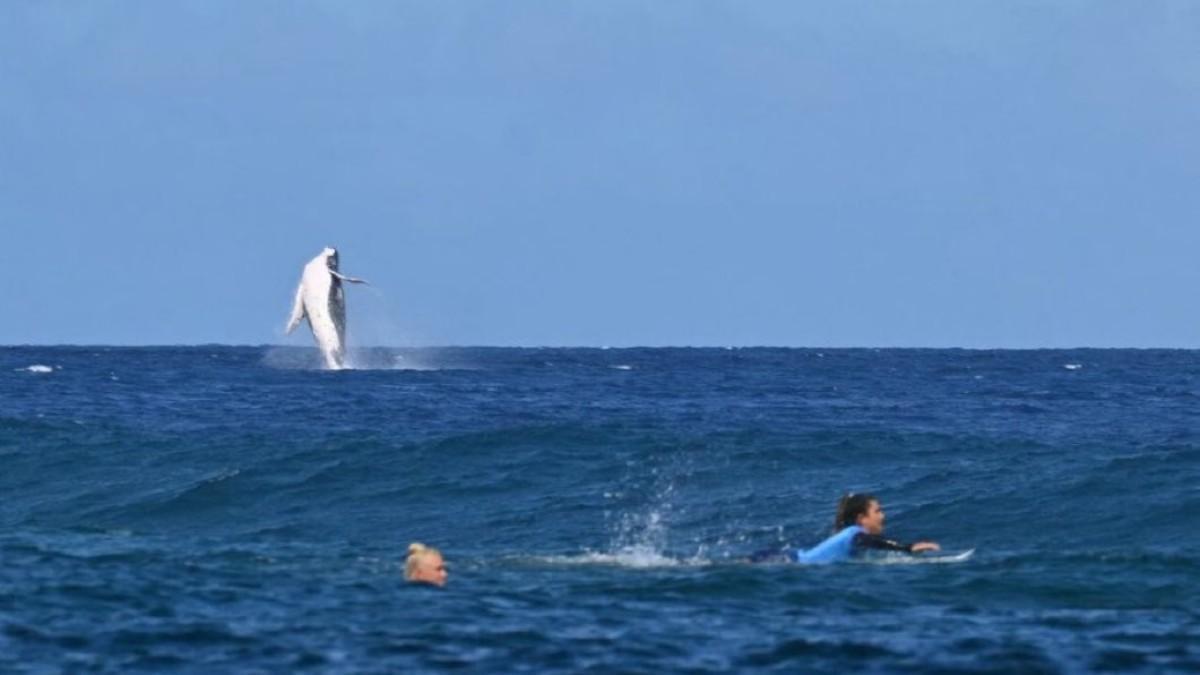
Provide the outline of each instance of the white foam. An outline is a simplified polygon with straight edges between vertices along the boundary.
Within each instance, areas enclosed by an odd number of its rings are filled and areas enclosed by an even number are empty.
[[[611,368],[624,371],[628,371],[633,370],[633,366],[631,365],[619,364],[621,365],[616,365],[610,366]]]
[[[397,354],[385,349],[364,348],[347,350],[342,370],[363,371],[430,371],[443,370],[443,367],[430,361],[427,355],[420,353]],[[284,370],[304,370],[323,371],[327,369],[321,359],[319,351],[306,348],[272,347],[264,353],[261,363],[267,367]]]
[[[429,371],[441,370],[437,366],[422,361],[411,355],[407,356],[400,354],[396,354],[393,359],[391,369],[396,370]]]
[[[53,367],[41,364],[34,364],[25,368],[15,369],[19,372],[42,373],[51,373],[55,370]]]
[[[694,566],[699,566],[711,564],[708,560],[697,558],[683,559],[670,557],[650,548],[633,547],[609,553],[590,552],[574,555],[535,557],[531,559],[542,564],[578,566],[610,566],[632,568],[652,568]]]
[[[231,478],[238,476],[241,472],[240,468],[227,468],[221,470],[215,474],[206,478],[201,482],[205,483],[218,483]]]
[[[1063,367],[1068,370],[1078,370],[1083,368],[1083,364],[1073,363],[1063,364]]]

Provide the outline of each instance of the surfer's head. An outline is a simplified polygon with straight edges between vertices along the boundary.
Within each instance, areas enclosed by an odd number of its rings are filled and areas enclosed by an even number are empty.
[[[418,542],[409,545],[405,566],[405,577],[407,581],[426,583],[438,586],[444,586],[447,579],[447,572],[442,555],[438,550]]]
[[[883,530],[885,514],[876,497],[867,493],[847,493],[839,501],[835,518],[834,532],[855,525],[861,526],[866,532],[873,534],[880,534]]]

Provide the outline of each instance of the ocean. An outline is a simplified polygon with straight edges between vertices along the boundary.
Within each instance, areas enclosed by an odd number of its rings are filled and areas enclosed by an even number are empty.
[[[1200,352],[1182,350],[644,349],[504,348],[370,349],[354,353],[355,370],[319,371],[315,349],[212,346],[128,348],[0,347],[0,671],[128,673],[707,672],[1178,672],[1200,670],[1200,539],[1191,520],[1200,510]],[[745,563],[754,550],[781,544],[812,546],[829,533],[837,498],[847,490],[876,493],[887,512],[887,535],[903,540],[934,539],[947,551],[976,550],[967,560],[949,565],[896,557],[824,566]],[[412,540],[441,548],[450,569],[442,589],[402,581],[402,558]]]

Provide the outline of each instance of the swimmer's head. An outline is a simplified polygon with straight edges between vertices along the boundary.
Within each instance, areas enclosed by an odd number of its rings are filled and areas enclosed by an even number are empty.
[[[845,528],[855,525],[862,527],[866,532],[873,534],[882,533],[885,515],[876,497],[867,493],[848,493],[840,499],[836,513],[834,531],[840,531]]]
[[[438,550],[418,542],[409,545],[405,566],[405,579],[411,582],[417,582],[426,583],[438,586],[444,586],[447,579],[447,572],[442,555]]]

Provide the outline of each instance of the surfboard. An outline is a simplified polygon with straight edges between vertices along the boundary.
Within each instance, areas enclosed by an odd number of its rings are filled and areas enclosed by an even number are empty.
[[[945,553],[941,552],[933,554],[919,556],[919,558],[926,559],[930,562],[936,562],[953,563],[966,561],[973,556],[976,549],[972,548],[960,552],[950,553]]]
[[[947,564],[965,562],[973,556],[975,548],[957,552],[943,552],[916,554],[894,553],[879,555],[868,556],[852,562],[871,564]]]

